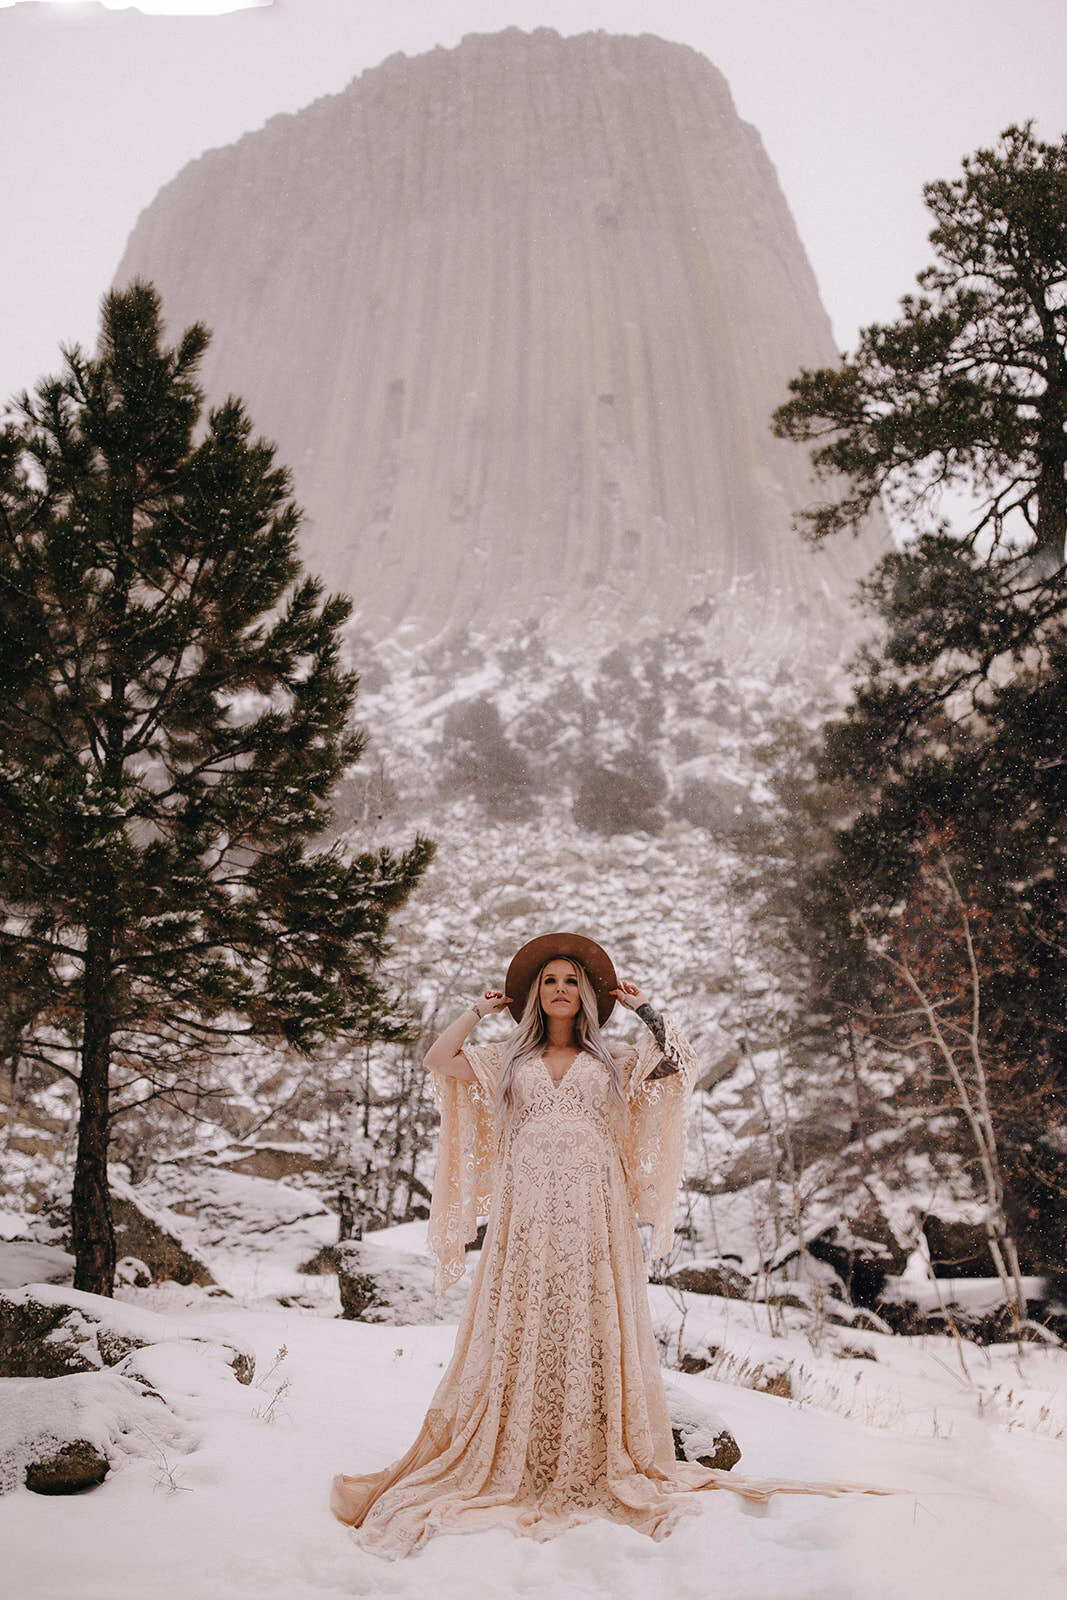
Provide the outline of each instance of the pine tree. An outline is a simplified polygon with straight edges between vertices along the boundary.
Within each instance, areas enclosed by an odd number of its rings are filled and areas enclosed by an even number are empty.
[[[818,774],[827,784],[845,785],[853,799],[850,817],[834,834],[831,858],[813,877],[810,907],[823,989],[845,1008],[885,1015],[894,1007],[869,938],[894,944],[907,929],[922,929],[926,965],[950,974],[959,964],[959,916],[923,888],[931,847],[942,852],[971,918],[982,999],[982,1045],[990,1060],[993,1107],[1009,1199],[1044,1268],[1056,1269],[1067,1241],[1067,1165],[1061,1148],[1067,1123],[1067,821],[1067,573],[1036,580],[1026,555],[983,561],[956,539],[931,535],[888,557],[866,587],[867,598],[883,627],[881,642],[864,653],[846,716],[826,726]]]
[[[127,1105],[181,1083],[192,1062],[244,1033],[281,1039],[304,1053],[339,1032],[363,1038],[404,1036],[407,1019],[379,976],[389,916],[413,891],[433,851],[421,836],[405,851],[358,854],[313,846],[329,821],[331,789],[365,744],[349,723],[357,681],[340,663],[340,631],[351,605],[300,572],[289,477],[233,398],[203,416],[196,372],[210,335],[198,323],[165,348],[159,298],[151,284],[137,283],[105,297],[97,355],[66,349],[64,372],[18,400],[0,437],[0,898],[0,1049],[10,1061],[39,1061],[77,1083],[80,1122],[71,1211],[77,1287],[109,1295],[116,1261],[106,1173],[109,1124]]]
[[[854,527],[881,495],[913,526],[910,543],[886,556],[863,588],[863,600],[878,622],[876,638],[855,662],[855,689],[846,716],[827,725],[818,776],[849,793],[849,818],[835,833],[829,860],[810,875],[809,925],[815,936],[821,991],[849,1015],[865,1013],[882,1034],[894,1003],[876,948],[897,948],[905,930],[920,930],[928,969],[951,974],[959,961],[959,920],[948,900],[928,893],[929,853],[936,845],[973,928],[982,1047],[990,1064],[992,1112],[1011,1205],[1045,1266],[1057,1265],[1067,1236],[1067,1164],[1060,1153],[1067,1116],[1067,948],[1067,789],[1063,745],[1067,716],[1067,304],[1067,142],[1041,144],[1028,125],[1006,129],[997,147],[966,158],[960,179],[926,185],[936,263],[919,276],[920,295],[904,297],[898,322],[864,329],[856,353],[838,368],[802,372],[790,385],[793,398],[774,415],[778,435],[812,443],[815,471],[834,482],[835,496],[804,511],[800,524],[815,541]],[[965,490],[976,509],[955,529],[930,514],[942,485]],[[1025,549],[1011,536],[1021,519],[1032,537]]]
[[[845,492],[802,513],[801,523],[815,540],[856,525],[883,494],[905,516],[922,518],[942,487],[962,488],[974,497],[977,509],[966,537],[1000,542],[1013,517],[1024,519],[1033,537],[1032,560],[1041,575],[1063,566],[1067,516],[1067,136],[1054,146],[1035,140],[1029,124],[1005,130],[996,149],[979,151],[964,160],[962,178],[926,184],[923,195],[937,223],[929,238],[938,259],[917,278],[922,294],[905,296],[897,322],[863,329],[856,354],[834,369],[804,370],[789,385],[793,398],[773,414],[778,436],[815,443],[812,461],[820,474],[845,485]]]

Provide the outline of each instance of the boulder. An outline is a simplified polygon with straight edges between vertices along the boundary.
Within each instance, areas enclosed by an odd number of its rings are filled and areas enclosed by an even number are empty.
[[[685,1291],[731,1299],[746,1300],[751,1298],[752,1284],[750,1279],[738,1269],[720,1260],[692,1261],[673,1270],[661,1280],[670,1287]]]
[[[447,1288],[441,1301],[436,1297],[434,1265],[426,1255],[405,1253],[374,1242],[377,1235],[372,1233],[359,1240],[346,1240],[336,1246],[342,1315],[345,1319],[393,1325],[435,1321],[442,1315],[459,1318],[469,1291],[469,1280],[463,1280]]]
[[[542,905],[540,899],[531,894],[520,894],[496,902],[493,908],[495,916],[501,919],[512,918],[538,918],[542,913]]]
[[[931,1263],[937,1278],[982,1277],[988,1276],[992,1269],[987,1233],[983,1223],[962,1217],[948,1218],[930,1214],[926,1218],[923,1225]]]
[[[310,1147],[293,1144],[260,1143],[234,1146],[224,1150],[214,1158],[213,1164],[222,1169],[267,1180],[276,1181],[307,1172],[323,1174],[331,1170],[329,1161],[318,1152]]]
[[[180,1238],[188,1255],[212,1262],[216,1250],[225,1258],[237,1251],[243,1259],[242,1277],[254,1279],[257,1264],[262,1263],[263,1276],[273,1276],[279,1266],[294,1272],[337,1233],[337,1218],[317,1193],[293,1181],[276,1181],[222,1168],[217,1162],[195,1159],[161,1163],[137,1189],[137,1198],[165,1221],[170,1230]],[[151,1256],[143,1256],[156,1276],[156,1268]]]
[[[894,1331],[884,1317],[869,1308],[863,1307],[850,1308],[830,1307],[826,1314],[828,1322],[860,1330],[888,1334]]]
[[[878,1358],[876,1352],[869,1346],[861,1346],[854,1343],[842,1342],[833,1345],[832,1352],[836,1359],[847,1360],[861,1360],[873,1362],[877,1362]]]
[[[151,1272],[146,1263],[133,1256],[125,1256],[117,1262],[115,1272],[115,1283],[125,1286],[143,1288],[150,1287],[152,1280]]]
[[[45,1378],[95,1371],[118,1362],[132,1350],[149,1341],[110,1327],[105,1321],[64,1300],[44,1296],[36,1285],[0,1295],[0,1377]]]
[[[171,1280],[184,1285],[212,1286],[216,1282],[205,1262],[179,1238],[171,1215],[147,1204],[130,1186],[111,1179],[111,1200],[117,1250],[120,1257],[133,1257],[145,1265],[153,1281]]]
[[[811,1299],[792,1290],[777,1290],[766,1295],[765,1303],[778,1309],[796,1309],[806,1311],[811,1311]]]
[[[105,1369],[55,1378],[15,1380],[4,1385],[4,1403],[0,1410],[0,1495],[22,1486],[43,1494],[71,1494],[98,1485],[108,1473],[134,1457],[165,1464],[172,1453],[186,1453],[201,1441],[171,1410],[155,1385],[131,1374]],[[197,1370],[195,1392],[202,1393],[204,1376]]]
[[[740,1049],[735,1045],[730,1045],[708,1063],[705,1055],[705,1063],[695,1084],[697,1090],[709,1092],[721,1081],[730,1075],[745,1059]],[[712,985],[706,984],[706,989],[710,990]]]
[[[52,1379],[114,1367],[133,1352],[157,1344],[187,1342],[222,1351],[238,1382],[250,1384],[256,1367],[253,1354],[226,1339],[221,1339],[213,1329],[181,1326],[180,1330],[168,1319],[156,1313],[78,1291],[46,1285],[33,1285],[0,1294],[0,1377]]]
[[[829,1266],[837,1274],[853,1304],[873,1310],[879,1303],[886,1278],[902,1272],[907,1259],[908,1249],[877,1204],[871,1201],[843,1221],[834,1223],[808,1242],[807,1249],[811,1256]]]
[[[1047,1301],[1039,1298],[1027,1301],[1025,1319],[1017,1331],[1009,1306],[996,1298],[1000,1285],[994,1280],[987,1280],[993,1299],[978,1305],[961,1306],[951,1298],[953,1280],[946,1279],[942,1289],[946,1302],[944,1310],[920,1305],[906,1298],[884,1304],[881,1309],[890,1332],[911,1336],[940,1335],[959,1336],[981,1346],[1009,1343],[1017,1340],[1053,1345],[1062,1344],[1067,1336],[1067,1318],[1051,1309]]]
[[[395,1324],[433,1319],[434,1314],[433,1268],[418,1257],[400,1258],[386,1250],[366,1245],[364,1241],[347,1240],[337,1245],[338,1281],[343,1317],[350,1320]]]
[[[320,1276],[338,1273],[340,1266],[340,1246],[336,1244],[328,1244],[323,1246],[298,1267],[298,1271],[305,1275]]]
[[[674,1443],[676,1459],[699,1463],[707,1468],[729,1471],[741,1460],[742,1452],[728,1426],[715,1412],[673,1385],[667,1385],[666,1390]]]
[[[36,1458],[25,1465],[24,1485],[34,1493],[52,1495],[76,1493],[100,1484],[110,1469],[108,1459],[97,1446],[87,1440],[80,1439],[66,1442],[53,1449],[45,1448]]]
[[[697,1462],[705,1467],[725,1471],[731,1470],[741,1459],[742,1453],[734,1437],[725,1426],[716,1432],[699,1431],[686,1435],[677,1426],[672,1430],[677,1459]]]

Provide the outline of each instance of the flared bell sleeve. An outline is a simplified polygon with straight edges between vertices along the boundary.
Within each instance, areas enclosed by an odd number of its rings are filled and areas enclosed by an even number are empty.
[[[673,1244],[675,1201],[684,1165],[689,1098],[698,1072],[698,1060],[690,1043],[667,1014],[659,1014],[665,1035],[661,1042],[651,1031],[646,1033],[624,1067],[630,1116],[624,1135],[623,1162],[637,1218],[653,1227],[649,1251],[654,1260],[668,1254]],[[664,1076],[651,1077],[665,1060],[677,1070]]]
[[[463,1276],[465,1246],[476,1238],[478,1217],[486,1215],[493,1195],[496,1148],[494,1105],[502,1048],[498,1043],[480,1047],[466,1045],[462,1051],[476,1076],[471,1083],[434,1071],[432,1077],[441,1117],[437,1159],[428,1226],[428,1241],[436,1260],[436,1287],[438,1296]]]

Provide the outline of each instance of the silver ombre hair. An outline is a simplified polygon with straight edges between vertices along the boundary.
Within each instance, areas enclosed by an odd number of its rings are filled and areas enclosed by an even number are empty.
[[[497,1102],[501,1124],[507,1124],[515,1109],[515,1076],[521,1064],[540,1055],[548,1041],[547,1020],[540,1004],[540,986],[546,967],[554,960],[567,960],[574,968],[578,981],[580,1008],[575,1017],[575,1038],[579,1049],[601,1061],[607,1071],[610,1096],[621,1106],[625,1103],[619,1064],[601,1036],[595,990],[583,966],[571,956],[553,956],[542,965],[531,984],[517,1029],[505,1048],[498,1085]]]

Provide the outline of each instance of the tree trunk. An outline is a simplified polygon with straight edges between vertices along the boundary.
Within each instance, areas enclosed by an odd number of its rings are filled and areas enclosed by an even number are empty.
[[[71,1206],[71,1225],[75,1265],[74,1288],[108,1297],[113,1293],[116,1251],[107,1172],[109,1133],[109,1077],[112,1021],[107,999],[111,949],[110,935],[92,932],[89,939],[85,968],[84,1025],[80,1083],[80,1109],[78,1143]]]
[[[1058,423],[1055,441],[1042,450],[1037,492],[1037,519],[1036,542],[1031,554],[1031,563],[1038,577],[1047,577],[1060,570],[1065,561],[1065,542],[1067,538],[1067,482],[1065,478],[1065,454],[1062,435],[1062,423]]]
[[[360,1175],[353,1167],[348,1167],[340,1178],[337,1195],[338,1215],[338,1243],[362,1240],[365,1212],[360,1191]]]
[[[366,1209],[362,1192],[362,1175],[358,1166],[365,1163],[366,1140],[360,1134],[360,1119],[365,1110],[366,1097],[359,1092],[359,1081],[353,1068],[346,1086],[343,1119],[343,1163],[339,1180],[337,1197],[339,1229],[339,1243],[362,1239],[366,1215]]]

